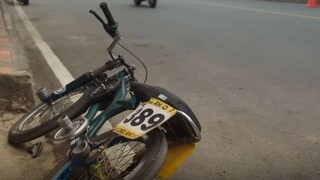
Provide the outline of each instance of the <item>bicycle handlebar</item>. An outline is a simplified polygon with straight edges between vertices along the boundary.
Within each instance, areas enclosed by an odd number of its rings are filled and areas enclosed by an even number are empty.
[[[96,11],[91,10],[88,12],[92,14],[98,19],[98,21],[102,23],[103,27],[104,26],[106,25],[102,18],[95,12]]]
[[[129,71],[133,71],[134,67],[129,65],[125,63],[124,59],[120,56],[118,56],[118,58],[113,56],[112,51],[112,50],[116,44],[117,44],[120,39],[120,35],[118,31],[117,30],[118,24],[114,19],[110,11],[106,2],[102,2],[101,4],[100,2],[100,7],[104,14],[108,22],[107,21],[107,25],[103,20],[95,11],[91,10],[89,12],[95,16],[102,24],[107,33],[114,39],[114,42],[109,46],[108,51],[110,54],[113,60],[107,62],[102,66],[90,72],[92,76],[97,76],[103,73],[103,72],[111,70],[120,66],[125,66]],[[129,73],[133,75],[133,72]]]
[[[110,61],[106,62],[103,66],[99,67],[96,69],[92,71],[92,75],[95,76],[97,76],[101,74],[106,71],[109,71],[115,68],[113,63],[111,62],[113,61]]]
[[[123,66],[130,71],[130,70],[134,70],[134,67],[127,64],[124,59],[120,56],[117,57],[119,58],[112,60],[111,60],[107,62],[102,66],[97,68],[97,69],[91,71],[91,75],[93,75],[95,77],[105,72],[105,71],[109,71],[119,67]]]
[[[107,3],[103,2],[100,5],[100,7],[102,10],[107,20],[107,23],[104,22],[104,21],[95,11],[91,10],[88,12],[94,15],[102,24],[106,32],[114,39],[118,37],[119,35],[117,31],[118,25],[118,24],[114,19],[108,7]]]
[[[102,10],[108,22],[108,24],[110,27],[111,28],[112,28],[117,25],[117,24],[114,19],[110,11],[106,2],[102,2],[100,5],[100,7]]]

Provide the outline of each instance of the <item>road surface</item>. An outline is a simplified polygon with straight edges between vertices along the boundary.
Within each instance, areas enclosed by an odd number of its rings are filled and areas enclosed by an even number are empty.
[[[320,13],[319,9],[309,9],[300,4],[282,3],[248,0],[160,0],[157,8],[135,7],[131,0],[107,1],[115,18],[120,24],[119,29],[123,37],[123,43],[145,62],[149,70],[148,83],[162,86],[174,92],[189,103],[203,125],[202,133],[203,139],[197,146],[194,154],[180,168],[172,179],[289,179],[320,179],[319,135],[320,123],[320,63],[319,59],[320,55]],[[87,12],[91,9],[101,12],[98,7],[100,1],[94,0],[32,0],[30,5],[23,8],[30,20],[65,66],[75,77],[100,65],[108,59],[106,48],[111,41],[98,22]],[[28,35],[23,38],[38,86],[46,85],[50,87],[57,87],[57,81],[42,59]],[[135,63],[138,68],[138,76],[141,81],[144,77],[144,70],[128,53],[118,49],[130,63]],[[12,7],[8,7],[14,22],[23,32],[23,27]]]

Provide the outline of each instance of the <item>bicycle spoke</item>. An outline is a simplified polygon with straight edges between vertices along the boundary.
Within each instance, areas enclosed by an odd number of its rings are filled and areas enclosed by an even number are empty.
[[[110,173],[110,176],[115,168],[113,166],[112,168],[108,174],[108,178]],[[125,149],[126,146],[124,144],[123,147],[121,151],[122,152],[121,155]],[[118,160],[117,160],[115,164],[119,163],[118,162]],[[111,163],[110,160],[109,162]]]
[[[49,111],[44,111],[43,115],[42,113],[38,113],[40,114],[40,119],[42,119],[48,112]]]
[[[140,142],[136,142],[136,144],[132,147],[129,145],[127,145],[131,147],[132,148],[127,151],[135,150],[134,149],[138,144],[142,144]],[[126,150],[124,153],[127,152]]]
[[[135,152],[134,152],[130,154],[128,154],[114,158],[109,160],[110,161],[111,161],[125,157],[127,157],[127,156],[135,154]]]
[[[62,111],[60,110],[65,110],[65,105],[69,102],[67,100],[63,101],[63,102],[60,106],[59,104],[60,108],[58,106],[59,109],[55,111],[60,112]]]
[[[56,117],[59,115],[68,108],[82,96],[85,89],[83,88],[79,88],[76,92],[72,92],[68,95],[66,95],[54,101],[49,105],[44,103],[34,114],[30,116],[23,122],[21,124],[19,127],[20,130],[27,130],[35,127],[40,125],[41,123]]]
[[[132,171],[139,163],[144,152],[145,147],[143,143],[135,141],[127,141],[123,142],[125,139],[114,139],[120,137],[116,134],[115,137],[107,139],[106,141],[101,143],[98,148],[100,153],[97,159],[97,164],[94,165],[93,169],[89,170],[87,174],[83,174],[80,178],[81,179],[119,179],[123,178],[132,172]],[[118,141],[111,146],[107,146],[113,141]]]
[[[133,161],[129,163],[129,161],[133,159],[129,159],[129,160],[127,160],[124,164],[118,165],[119,167],[120,165],[119,169],[120,169],[126,165],[129,165],[133,164],[139,161]],[[123,172],[126,170],[121,170]],[[130,166],[128,166],[128,167],[129,167]],[[117,166],[116,166],[116,167],[117,167]]]
[[[138,161],[133,161],[134,154],[136,154],[134,151],[132,154],[132,150],[133,152],[135,147],[136,148],[139,144],[141,144],[140,142],[136,142],[134,146],[130,147],[130,149],[124,151],[125,148],[129,146],[130,146],[129,143],[124,144],[122,150],[121,155],[119,157],[112,159],[108,159],[109,163],[110,162],[113,160],[117,159],[117,161],[113,164],[112,171],[109,172],[109,173],[111,176],[114,171],[118,171],[118,173],[122,174],[123,172],[127,172],[124,169],[125,166],[130,167],[130,165],[135,163]],[[127,158],[129,157],[129,159],[127,160],[124,159]],[[125,162],[122,161],[126,160],[125,161]],[[131,155],[131,159],[130,157]]]
[[[38,113],[34,116],[33,115],[33,119],[38,119],[36,120],[30,121],[32,120],[27,121],[23,127],[23,129],[33,127],[35,126],[31,126],[37,122],[37,123],[41,122],[41,119],[49,112],[45,110],[43,111],[42,111]]]
[[[99,164],[101,164],[102,160],[104,165],[105,166],[109,166],[105,163],[109,163],[104,160],[108,157],[108,155],[112,153],[116,150],[119,150],[115,148],[114,148],[106,155],[107,154],[103,151],[109,146],[106,145],[106,147],[105,145],[101,151],[101,153],[97,159],[98,159]],[[110,140],[104,143],[107,144],[109,144],[114,138],[118,137],[116,136],[115,137],[108,139]],[[122,139],[118,144],[115,144],[115,146],[121,143],[122,143]],[[105,158],[100,158],[103,156],[105,156]],[[109,173],[107,172],[106,172],[107,174]],[[107,170],[106,167],[105,169]]]
[[[128,152],[128,153],[132,151],[132,149],[133,151],[136,146],[137,148],[137,145],[142,144],[140,142],[136,142],[136,144],[128,150],[123,152],[124,153]],[[115,158],[113,159],[109,159],[109,161],[111,161],[115,159],[117,158]],[[140,150],[141,151],[143,148],[140,149]],[[121,157],[116,157],[119,158]],[[130,155],[131,155],[131,154],[130,153]],[[126,154],[126,156],[127,156],[127,155]],[[123,156],[122,155],[122,157],[123,157]]]
[[[111,154],[112,151],[113,153],[115,148],[112,150],[107,154],[106,153],[107,157],[110,153]],[[115,146],[122,143],[122,139],[118,144],[115,144]],[[106,145],[105,149],[107,147]]]
[[[123,157],[119,162],[119,163],[123,161],[124,159],[130,155],[132,155],[136,153],[131,153],[131,154],[129,153],[133,150],[131,148],[129,152],[128,150],[128,153],[126,155],[122,156]],[[116,164],[115,167],[116,167],[120,165]],[[122,157],[120,155],[119,159]],[[130,158],[127,162],[131,160]]]

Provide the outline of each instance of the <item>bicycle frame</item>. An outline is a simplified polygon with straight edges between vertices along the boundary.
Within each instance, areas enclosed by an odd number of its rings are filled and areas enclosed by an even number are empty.
[[[151,97],[157,97],[159,93],[167,98],[169,98],[173,104],[179,108],[183,109],[193,116],[195,116],[187,104],[173,94],[166,90],[155,86],[143,86],[138,82],[134,87],[134,83],[131,83],[131,90],[135,95],[130,94],[130,97],[126,98],[128,91],[126,85],[126,73],[124,69],[117,74],[120,80],[120,86],[118,90],[112,94],[112,102],[106,101],[102,101],[91,104],[85,116],[89,123],[87,130],[71,142],[69,150],[66,157],[62,161],[62,167],[55,168],[52,174],[54,179],[67,179],[74,169],[70,166],[91,168],[97,158],[92,150],[98,148],[103,142],[112,143],[112,139],[110,142],[107,137],[97,142],[91,142],[98,132],[105,123],[107,121],[114,116],[127,110],[132,110],[136,109],[140,102],[143,102],[144,97],[149,97],[149,91]],[[198,142],[201,138],[200,133],[201,126],[198,127],[188,114],[182,111],[177,110],[177,114],[181,116],[181,122],[185,122],[188,133],[192,136],[192,142],[188,144],[184,141],[186,136],[182,136],[179,141],[169,144],[171,150],[170,150],[164,164],[165,167],[161,168],[158,175],[163,178],[168,179],[174,172],[179,165],[191,154],[194,149],[194,142]],[[108,20],[108,24],[104,23],[102,19],[94,11],[90,11],[102,24],[107,33],[114,39],[113,43],[109,46],[108,51],[113,61],[118,58],[111,52],[120,39],[120,35],[117,29],[117,25],[109,11],[106,3],[100,4],[101,9],[104,11],[105,15]],[[93,80],[94,76],[102,73],[102,71],[95,71],[99,73],[90,72],[83,75],[68,84],[57,93],[53,93],[44,101],[49,104],[53,101],[69,93]],[[83,154],[77,153],[69,154],[72,147],[76,148],[77,144]],[[98,115],[102,103],[107,103],[105,109]],[[172,134],[167,136],[177,136],[177,135],[171,125],[170,126]],[[93,152],[92,156],[93,158],[86,156],[90,153],[85,150],[90,149],[87,151]],[[180,120],[178,116],[175,120],[179,122]],[[96,153],[101,153],[98,149]],[[132,71],[132,79],[134,77]],[[139,87],[143,89],[139,91]],[[181,129],[180,123],[178,126]],[[129,65],[123,64],[127,67]],[[137,88],[136,91],[133,87]],[[86,146],[80,146],[84,144]],[[173,161],[172,159],[178,159]],[[194,119],[198,122],[196,118]],[[110,130],[109,132],[113,134]]]
[[[131,110],[136,109],[137,105],[138,106],[139,102],[134,96],[130,96],[132,97],[126,99],[125,97],[127,93],[126,89],[124,76],[123,72],[119,72],[120,84],[121,82],[120,87],[118,91],[116,92],[112,101],[107,107],[104,111],[95,118],[94,118],[98,112],[100,103],[96,103],[94,104],[90,107],[88,112],[85,117],[86,117],[89,122],[88,137],[94,137],[107,120],[120,113],[127,110]]]
[[[85,116],[89,123],[88,131],[87,132],[87,136],[90,138],[95,136],[107,120],[120,113],[127,110],[133,110],[138,106],[139,102],[132,94],[130,98],[126,98],[127,93],[126,88],[125,72],[122,69],[117,75],[120,79],[120,88],[113,94],[113,99],[102,112],[96,118],[97,112],[98,114],[100,104],[105,102],[102,101],[94,103],[90,106]],[[63,89],[64,91],[60,93],[53,93],[44,101],[49,103],[71,92],[92,80],[92,78],[86,73],[68,84]]]

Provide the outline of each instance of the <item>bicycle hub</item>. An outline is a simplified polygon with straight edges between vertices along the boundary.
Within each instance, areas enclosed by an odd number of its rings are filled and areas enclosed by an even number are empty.
[[[76,158],[80,158],[85,157],[90,153],[91,149],[88,143],[87,142],[83,142],[79,144],[74,147],[71,152],[72,156]]]
[[[83,133],[87,128],[89,124],[88,120],[84,117],[81,116],[77,118],[72,121],[70,119],[68,116],[65,116],[65,117],[58,120],[59,125],[60,123],[61,128],[54,136],[53,142],[58,144],[68,142],[74,139]]]

